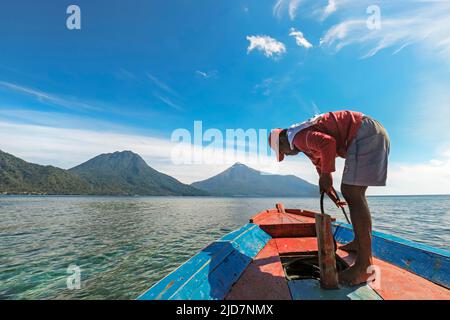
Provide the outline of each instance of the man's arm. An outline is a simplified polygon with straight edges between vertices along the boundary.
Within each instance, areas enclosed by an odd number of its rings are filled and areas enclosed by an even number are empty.
[[[309,131],[306,136],[306,144],[307,148],[312,150],[320,154],[320,174],[330,174],[335,171],[336,145],[336,140],[331,136],[321,132],[317,131]]]
[[[332,174],[330,173],[321,173],[320,175],[319,182],[320,192],[324,192],[328,193],[332,192],[333,188],[333,181]]]
[[[316,131],[312,131],[307,133],[306,139],[306,143],[309,149],[313,150],[321,155],[319,160],[316,165],[320,177],[319,181],[320,192],[329,192],[332,190],[333,184],[332,174],[331,173],[335,171],[336,145],[335,139],[329,135]]]
[[[321,178],[319,180],[321,191],[330,191],[332,186],[332,177],[331,173],[335,171],[336,145],[335,139],[331,136],[321,132],[317,131],[306,130],[296,135],[294,139],[294,145],[305,153],[315,166],[318,173]]]

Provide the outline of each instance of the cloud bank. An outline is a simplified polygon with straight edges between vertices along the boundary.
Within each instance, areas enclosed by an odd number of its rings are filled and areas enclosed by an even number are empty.
[[[45,165],[52,165],[64,168],[69,168],[79,164],[99,154],[125,150],[131,150],[141,155],[149,165],[186,183],[205,179],[224,170],[237,161],[245,163],[254,168],[262,171],[282,174],[294,174],[312,183],[317,183],[317,174],[311,163],[303,156],[288,158],[279,165],[273,166],[266,165],[266,160],[275,165],[275,160],[271,158],[263,159],[256,159],[257,155],[244,156],[238,153],[234,156],[228,157],[223,163],[215,163],[213,158],[217,156],[212,150],[205,150],[205,156],[210,159],[209,164],[183,164],[175,165],[170,161],[175,143],[168,138],[159,138],[142,135],[80,129],[59,128],[40,125],[21,124],[12,122],[0,121],[0,150],[11,153],[27,161]],[[369,188],[369,194],[450,194],[450,149],[443,151],[439,157],[418,164],[398,163],[389,164],[388,187]],[[344,159],[338,159],[336,166],[337,170],[334,176],[336,188],[340,185]],[[188,144],[186,148],[192,150],[193,146]]]
[[[411,45],[417,45],[426,50],[433,52],[448,61],[450,50],[450,1],[398,1],[394,2],[382,1],[375,5],[370,1],[360,1],[356,7],[355,2],[345,1],[339,4],[344,13],[341,17],[339,22],[328,29],[321,40],[322,46],[331,48],[338,51],[345,47],[352,45],[359,46],[364,51],[362,58],[372,57],[382,50],[391,48],[394,54],[399,52],[404,48]],[[325,17],[332,9],[337,10],[336,4],[324,10]],[[374,19],[379,19],[379,28],[371,28]]]
[[[252,50],[257,50],[263,52],[266,57],[278,57],[286,52],[286,48],[284,44],[280,42],[275,39],[265,35],[259,35],[255,36],[247,36],[246,38],[250,43],[247,49],[247,53],[254,51]]]
[[[294,37],[298,46],[303,47],[307,49],[312,48],[313,46],[304,36],[302,32],[299,31],[294,28],[291,28],[290,31],[289,36]]]

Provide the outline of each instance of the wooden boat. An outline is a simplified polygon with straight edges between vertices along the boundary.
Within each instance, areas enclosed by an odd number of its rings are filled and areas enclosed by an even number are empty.
[[[353,263],[355,258],[354,254],[332,248],[333,265],[327,264],[324,258],[325,251],[322,232],[318,223],[319,213],[295,209],[285,209],[279,203],[276,208],[260,212],[251,218],[249,223],[238,229],[211,243],[167,276],[137,298],[143,300],[319,300],[325,299],[344,300],[450,299],[450,252],[375,231],[372,239],[375,270],[376,277],[366,284],[352,287],[340,286],[331,290],[322,288],[327,266],[338,271],[347,267]],[[332,236],[338,245],[346,243],[353,239],[353,231],[351,225],[331,220]]]

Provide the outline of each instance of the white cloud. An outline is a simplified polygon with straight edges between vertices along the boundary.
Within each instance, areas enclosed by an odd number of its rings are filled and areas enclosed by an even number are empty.
[[[201,77],[205,78],[206,79],[213,77],[217,75],[217,70],[207,71],[196,70],[195,73]]]
[[[205,78],[208,78],[208,74],[207,73],[202,71],[196,70],[196,73],[201,76]]]
[[[2,139],[0,142],[0,149],[30,161],[45,165],[49,164],[65,168],[69,168],[89,159],[90,158],[99,154],[121,150],[132,150],[143,155],[151,155],[152,158],[159,160],[167,158],[167,154],[170,154],[171,146],[166,140],[139,135],[115,133],[116,132],[61,128],[37,125],[22,124],[2,121],[0,124],[0,135]]]
[[[158,99],[168,106],[178,111],[183,111],[184,109],[180,104],[173,101],[173,99],[177,99],[179,100],[181,98],[179,94],[175,90],[165,83],[156,77],[151,74],[147,73],[147,76],[159,90],[157,91],[163,91],[165,95],[157,92],[153,92],[153,95]],[[169,97],[167,96],[166,95],[169,95]]]
[[[286,48],[284,44],[280,42],[275,39],[265,35],[260,35],[256,36],[246,36],[247,39],[250,43],[247,49],[247,54],[256,49],[263,52],[266,57],[280,56],[286,52]]]
[[[324,9],[323,13],[323,17],[322,18],[324,19],[331,15],[332,13],[336,12],[337,8],[337,5],[336,0],[328,0],[328,4],[327,5]]]
[[[379,29],[369,29],[367,23],[368,19],[373,13],[362,15],[360,9],[371,5],[371,1],[361,1],[359,8],[349,5],[346,12],[346,18],[328,29],[321,41],[322,46],[332,48],[337,51],[349,45],[358,45],[366,52],[362,54],[363,59],[377,54],[382,49],[393,48],[393,53],[397,53],[407,46],[417,44],[426,50],[430,50],[447,60],[450,52],[450,1],[421,1],[412,3],[403,1],[395,2],[382,1],[379,5],[381,16]]]
[[[105,103],[105,102],[98,100],[88,99],[71,96],[59,95],[40,90],[34,88],[5,81],[0,81],[0,89],[8,91],[10,93],[20,94],[20,95],[29,97],[40,103],[59,109],[73,110],[85,113],[96,112],[109,112],[120,115],[132,117],[153,116],[155,115],[160,111],[147,108],[144,110],[136,110],[136,105],[131,107],[122,103],[118,104]],[[5,107],[4,103],[0,102],[1,106],[4,110],[2,110],[3,114],[9,106]]]
[[[329,16],[338,10],[338,8],[345,4],[351,3],[353,7],[353,4],[359,2],[348,0],[328,0],[327,4],[324,7],[322,1],[289,0],[276,0],[272,10],[274,15],[280,19],[283,13],[287,12],[291,20],[295,20],[298,14],[299,9],[302,5],[305,8],[302,11],[302,16],[309,16],[317,18],[320,20],[325,20]]]
[[[272,157],[263,156],[261,160],[254,155],[246,156],[239,154],[225,158],[223,162],[214,162],[217,155],[209,150],[204,151],[205,157],[209,158],[210,164],[188,164],[176,165],[171,162],[172,153],[175,143],[168,139],[151,137],[143,135],[90,130],[60,128],[16,123],[2,121],[0,125],[0,150],[11,153],[30,162],[67,168],[77,165],[99,154],[123,150],[131,150],[141,155],[149,165],[186,183],[205,179],[224,170],[237,161],[245,163],[254,168],[266,172],[296,175],[312,183],[317,184],[317,174],[313,166],[305,156],[289,157],[278,165]],[[442,152],[440,156],[425,162],[413,164],[399,163],[391,163],[389,167],[388,186],[384,187],[369,188],[369,194],[450,194],[450,149]],[[344,159],[337,159],[336,167],[337,171],[334,175],[335,187],[339,187],[344,163]],[[193,145],[187,144],[186,148],[192,152]]]
[[[298,9],[303,1],[304,0],[277,0],[274,5],[273,8],[273,14],[278,17],[280,17],[283,11],[287,10],[289,14],[290,19],[293,20],[296,18],[297,12]]]
[[[279,17],[283,8],[285,5],[285,0],[277,0],[273,8],[273,13],[274,15]]]
[[[147,73],[147,77],[160,89],[161,89],[167,93],[171,94],[171,95],[179,97],[179,95],[175,90],[165,83],[156,77],[151,74]]]
[[[302,1],[303,0],[291,0],[289,4],[289,15],[292,21],[293,20],[294,20],[296,16],[297,10],[299,6]]]
[[[121,133],[105,130],[61,128],[42,125],[33,125],[0,120],[0,150],[10,153],[27,161],[44,165],[52,165],[66,169],[77,165],[99,154],[125,150],[130,150],[137,153],[143,157],[149,165],[156,169],[173,176],[183,182],[188,183],[209,178],[210,176],[224,170],[236,162],[241,162],[264,171],[275,172],[278,164],[266,155],[258,158],[256,154],[245,152],[242,145],[237,152],[223,153],[216,152],[213,148],[204,147],[201,153],[200,163],[196,163],[193,155],[197,154],[194,145],[189,142],[182,145],[167,138],[158,138],[144,135]],[[174,150],[183,152],[191,162],[178,164],[172,161]]]
[[[170,107],[178,111],[182,111],[184,110],[183,107],[182,107],[174,102],[169,98],[161,95],[157,93],[153,93],[155,94],[153,95],[165,104]]]
[[[313,46],[304,36],[302,32],[299,31],[294,28],[291,28],[290,31],[289,36],[290,36],[294,37],[298,46],[304,47],[307,49],[312,48]]]
[[[113,130],[118,132],[130,130],[129,127],[108,121],[77,115],[71,113],[55,112],[43,111],[26,109],[14,108],[8,106],[4,104],[0,103],[0,122],[2,121],[20,123],[53,127],[76,128],[93,129],[98,131],[105,130]],[[155,117],[157,114],[149,112],[150,113],[139,114],[140,116]]]
[[[441,153],[441,157],[418,163],[409,163],[393,162],[389,163],[387,186],[383,187],[368,187],[368,195],[406,195],[429,194],[450,194],[450,149]],[[293,174],[302,178],[314,184],[318,184],[318,178],[316,173],[308,159],[303,156],[300,157],[288,158],[279,166],[278,174]],[[337,157],[336,162],[336,171],[333,175],[335,188],[339,190],[345,160]]]
[[[369,32],[364,29],[366,25],[366,21],[362,19],[358,20],[348,20],[333,26],[327,31],[320,41],[320,46],[334,46],[336,49],[338,51],[347,45],[351,44],[353,42],[357,40],[353,38],[349,41],[349,34],[356,32],[353,30],[358,30],[366,32]]]
[[[449,79],[443,75],[435,75],[427,70],[426,74],[417,76],[417,80],[418,85],[415,91],[411,95],[410,101],[408,103],[410,112],[404,116],[404,123],[408,124],[403,130],[405,138],[410,139],[416,143],[418,143],[436,148],[437,152],[443,152],[442,150],[450,149],[450,130],[448,130],[450,115],[450,90],[449,92],[450,83]]]
[[[433,159],[424,163],[414,164],[395,163],[390,166],[388,176],[388,186],[385,188],[377,188],[377,194],[425,194],[450,194],[450,155],[447,150],[440,159]]]
[[[28,87],[9,82],[4,81],[0,81],[0,88],[1,88],[24,95],[32,97],[40,102],[48,104],[62,107],[67,109],[78,110],[99,110],[99,108],[90,104],[83,102],[77,100],[72,98],[68,98]]]

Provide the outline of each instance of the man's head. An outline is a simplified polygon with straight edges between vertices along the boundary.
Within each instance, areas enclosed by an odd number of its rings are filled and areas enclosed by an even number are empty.
[[[300,152],[296,149],[291,149],[287,135],[287,129],[282,129],[278,128],[272,130],[269,136],[269,143],[270,147],[274,150],[277,155],[277,159],[279,162],[283,160],[285,155],[295,155]]]

